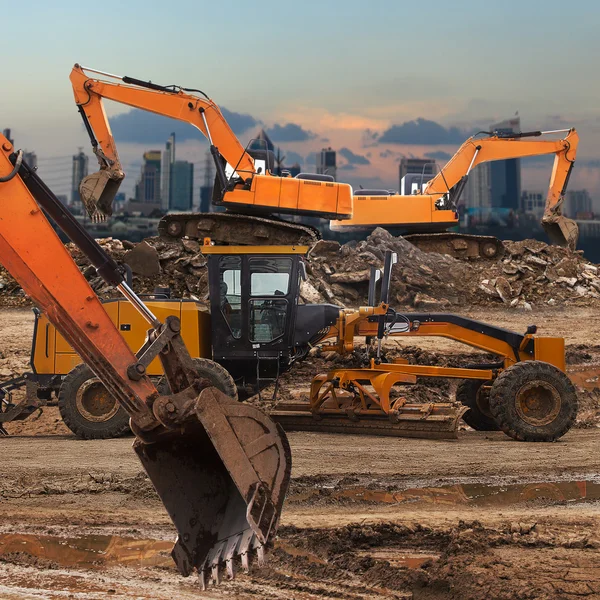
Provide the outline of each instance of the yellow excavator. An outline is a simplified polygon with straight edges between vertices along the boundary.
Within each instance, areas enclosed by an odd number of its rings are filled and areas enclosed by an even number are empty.
[[[577,225],[561,213],[566,186],[576,157],[578,135],[572,128],[562,140],[531,140],[527,138],[560,132],[494,133],[482,138],[475,136],[466,141],[439,174],[409,196],[378,190],[353,192],[348,184],[335,182],[332,176],[302,173],[295,177],[274,175],[274,154],[266,149],[244,148],[227,123],[216,103],[201,91],[174,86],[163,86],[127,76],[121,77],[75,64],[70,76],[76,102],[101,170],[86,177],[81,184],[81,198],[93,219],[100,220],[111,214],[113,199],[125,175],[102,103],[106,99],[186,122],[198,128],[208,139],[216,170],[213,204],[227,208],[225,213],[170,214],[160,219],[159,234],[168,238],[210,238],[217,243],[260,245],[267,243],[286,244],[310,244],[318,239],[320,233],[312,227],[280,219],[274,215],[312,216],[330,220],[331,230],[353,231],[370,230],[380,226],[411,232],[410,241],[425,251],[439,251],[459,257],[495,257],[501,249],[502,243],[494,237],[447,233],[447,229],[458,224],[459,217],[456,206],[472,169],[479,163],[510,158],[551,154],[556,156],[543,220],[543,224],[553,243],[574,247],[577,240]]]
[[[130,417],[130,426],[135,435],[134,449],[178,531],[178,538],[171,555],[184,577],[197,571],[202,584],[220,580],[223,566],[231,577],[238,562],[248,569],[252,560],[263,561],[265,547],[275,532],[290,479],[291,456],[284,430],[258,409],[227,396],[199,373],[181,337],[181,321],[172,314],[161,322],[130,288],[118,267],[67,210],[6,138],[0,135],[0,261],[73,348]],[[147,332],[144,344],[135,353],[127,344],[47,219],[47,214],[84,253],[106,282],[117,288],[145,321]],[[160,393],[147,373],[148,364],[158,356],[169,387]],[[231,376],[217,364],[207,360],[206,366],[226,383]]]

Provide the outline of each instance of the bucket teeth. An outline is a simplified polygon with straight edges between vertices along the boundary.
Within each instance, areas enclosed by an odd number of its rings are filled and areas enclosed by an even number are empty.
[[[251,566],[253,551],[256,552],[256,563],[261,567],[265,562],[265,545],[260,542],[252,530],[248,529],[242,533],[231,537],[215,546],[203,564],[198,570],[199,583],[202,590],[206,589],[209,584],[218,585],[223,581],[223,569],[228,580],[234,579],[239,563],[244,571],[248,572]]]

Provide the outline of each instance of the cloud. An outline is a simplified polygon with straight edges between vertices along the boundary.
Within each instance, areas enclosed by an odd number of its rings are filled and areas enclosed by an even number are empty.
[[[430,158],[436,160],[444,161],[448,161],[452,156],[451,154],[443,151],[431,151],[433,152],[428,152],[423,155],[427,158]]]
[[[339,150],[339,154],[350,164],[355,165],[367,165],[371,164],[369,159],[362,155],[356,154],[348,148],[344,147]]]
[[[110,119],[111,128],[116,141],[144,144],[158,144],[163,145],[171,133],[175,133],[177,141],[197,140],[205,140],[204,136],[199,130],[187,123],[145,111],[135,109],[128,112],[117,115]],[[240,135],[247,130],[261,123],[251,115],[233,112],[221,107],[223,115],[236,135]]]
[[[357,169],[356,165],[349,163],[348,163],[338,167],[339,170],[349,171],[353,171]]]
[[[419,145],[454,145],[462,143],[469,134],[456,127],[452,127],[446,128],[438,123],[422,118],[411,121],[407,121],[400,125],[393,125],[376,138],[379,144],[389,143],[394,144]]]
[[[303,142],[314,138],[317,136],[313,132],[303,129],[300,125],[292,123],[288,123],[285,125],[276,124],[266,130],[267,133],[274,142]]]

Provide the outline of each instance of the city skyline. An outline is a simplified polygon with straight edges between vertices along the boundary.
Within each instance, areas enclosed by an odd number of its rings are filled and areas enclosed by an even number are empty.
[[[339,155],[338,178],[355,186],[395,188],[399,158],[451,154],[473,129],[508,118],[519,111],[524,129],[553,129],[576,126],[581,134],[579,157],[572,184],[600,195],[600,81],[591,77],[600,46],[595,30],[600,17],[600,5],[591,1],[575,1],[566,24],[563,4],[553,0],[543,3],[508,1],[499,5],[466,1],[458,7],[438,0],[430,1],[425,17],[418,5],[376,1],[367,10],[356,0],[322,3],[306,1],[301,10],[286,5],[267,15],[248,11],[239,0],[220,5],[184,1],[176,11],[160,7],[150,12],[137,0],[123,8],[110,45],[89,44],[85,9],[71,1],[59,0],[50,7],[38,2],[26,28],[10,28],[7,42],[24,49],[18,65],[8,64],[2,75],[8,84],[0,101],[4,127],[12,127],[22,148],[31,148],[48,161],[72,154],[75,147],[90,146],[74,105],[68,75],[74,61],[111,72],[167,84],[176,83],[205,90],[224,110],[243,144],[263,126],[284,150],[306,158],[327,145],[348,152]],[[140,154],[156,142],[139,141],[149,128],[129,126],[134,134],[117,141],[129,182],[140,165]],[[197,176],[206,145],[180,136],[181,158],[195,163]],[[116,133],[130,121],[127,107],[106,103]],[[523,164],[524,175],[540,188],[547,173],[540,166]],[[57,11],[61,14],[53,34],[60,43],[43,45],[47,23]],[[255,62],[251,80],[241,82],[247,58]],[[160,44],[166,31],[177,34],[178,44]],[[508,45],[502,43],[506,28],[520,32]],[[8,19],[18,20],[18,6],[7,6]],[[40,79],[38,63],[42,44],[44,48],[44,72]],[[267,32],[259,40],[251,33],[259,27]],[[51,170],[40,163],[40,173],[51,177]],[[196,34],[200,22],[203,34],[200,43]],[[223,44],[223,27],[227,27],[227,44]],[[143,11],[144,28],[136,27]],[[566,41],[560,53],[557,49],[558,40]],[[44,110],[39,109],[41,84]],[[266,63],[254,58],[268,56]],[[231,18],[242,13],[245,19]]]

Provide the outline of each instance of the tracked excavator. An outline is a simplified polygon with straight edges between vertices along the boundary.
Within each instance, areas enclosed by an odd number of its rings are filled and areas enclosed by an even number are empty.
[[[76,102],[101,170],[86,177],[81,184],[80,196],[93,220],[102,220],[112,213],[112,201],[125,175],[103,106],[103,98],[189,123],[199,129],[208,139],[216,170],[212,204],[227,208],[225,213],[168,214],[159,223],[159,234],[168,239],[187,237],[194,239],[209,237],[218,244],[248,245],[281,244],[311,244],[320,237],[319,231],[306,225],[281,219],[275,215],[311,216],[329,220],[332,231],[360,232],[380,226],[411,233],[408,239],[423,250],[448,253],[454,256],[495,258],[502,249],[502,243],[494,237],[447,233],[448,228],[458,225],[457,205],[472,169],[483,162],[510,158],[551,154],[556,156],[543,220],[543,224],[553,243],[574,247],[577,240],[577,225],[561,214],[565,190],[575,159],[579,136],[574,129],[564,131],[569,134],[562,140],[531,140],[525,139],[559,132],[539,132],[508,134],[493,133],[483,137],[475,136],[466,141],[439,174],[424,186],[418,186],[415,194],[404,195],[378,190],[361,190],[354,195],[349,184],[335,182],[331,176],[301,173],[296,178],[274,175],[274,154],[266,149],[244,148],[227,123],[216,103],[202,92],[177,86],[163,86],[127,76],[119,76],[75,65],[70,76]]]
[[[135,435],[134,449],[179,533],[171,555],[182,575],[187,576],[196,571],[203,586],[220,580],[224,569],[231,578],[238,563],[247,569],[253,560],[263,561],[265,549],[276,530],[292,468],[290,451],[284,431],[257,408],[236,401],[199,374],[181,337],[181,321],[173,314],[161,322],[127,284],[115,262],[92,239],[32,169],[4,136],[0,136],[0,261],[131,418],[129,423]],[[135,352],[130,348],[53,229],[46,215],[81,249],[105,280],[118,289],[144,321],[147,332],[144,344]],[[160,394],[147,372],[147,366],[158,356],[169,386]],[[226,387],[231,375],[210,360],[205,365]]]
[[[457,207],[471,172],[478,164],[493,161],[554,154],[555,158],[547,195],[542,224],[552,243],[576,249],[578,230],[576,222],[561,214],[567,186],[575,161],[579,139],[576,129],[515,133],[483,132],[468,139],[441,170],[427,182],[425,174],[414,174],[411,181],[407,181],[403,195],[384,190],[360,190],[354,195],[353,215],[348,219],[331,221],[330,226],[333,231],[350,232],[370,231],[376,226],[400,230],[406,239],[424,251],[445,253],[462,258],[497,258],[502,251],[502,242],[493,236],[482,236],[446,232],[448,228],[458,225],[459,218]],[[567,134],[561,139],[530,139],[558,134]]]

